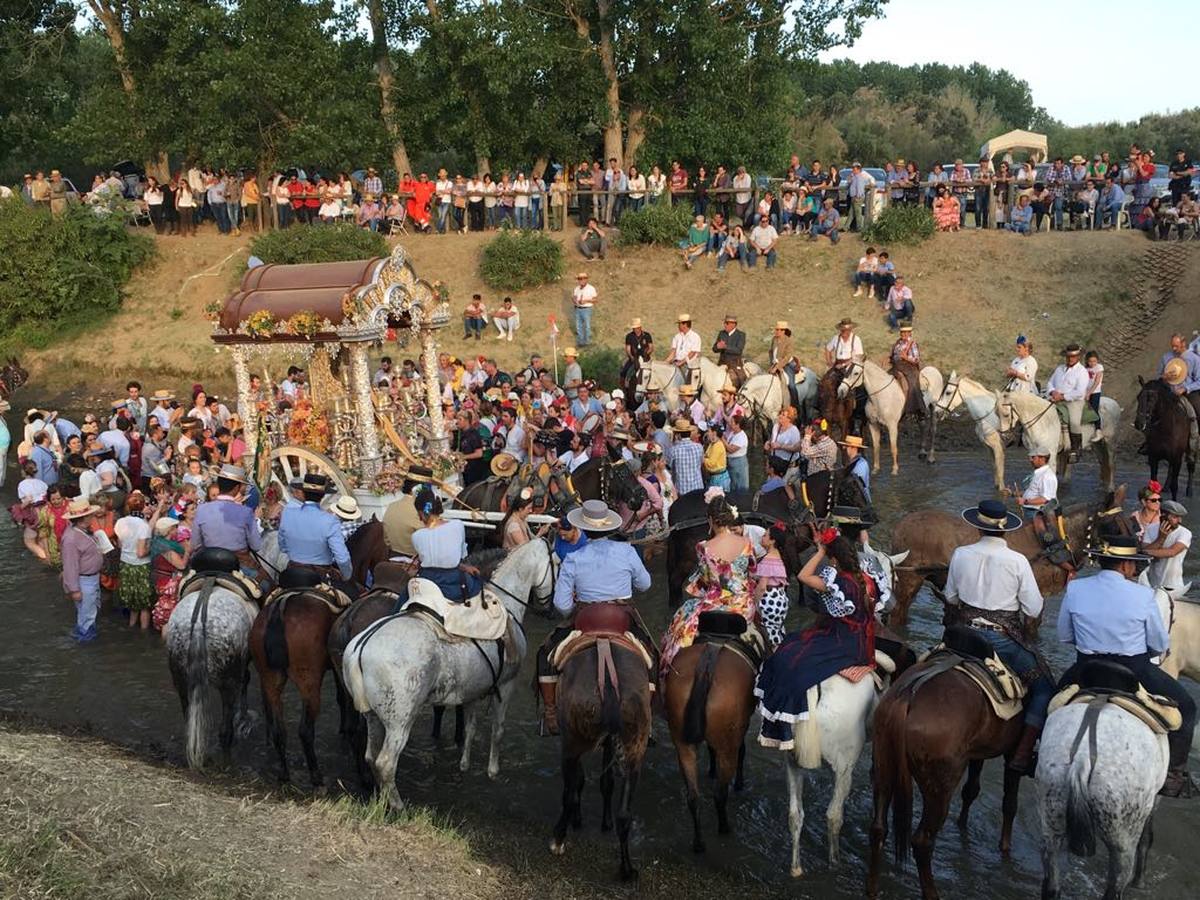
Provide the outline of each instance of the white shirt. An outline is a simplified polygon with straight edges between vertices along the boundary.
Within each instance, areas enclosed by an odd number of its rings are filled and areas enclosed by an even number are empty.
[[[451,201],[451,196],[453,188],[453,182],[448,179],[440,179],[435,182],[435,190],[439,198],[439,202],[443,205],[448,205]]]
[[[526,458],[526,432],[519,423],[515,423],[508,432],[505,439],[504,451],[512,455],[520,462],[524,462]]]
[[[760,224],[754,227],[750,234],[751,241],[755,248],[760,251],[765,252],[778,240],[778,233],[774,227],[770,225],[764,226]]]
[[[422,566],[433,568],[456,568],[467,553],[465,527],[460,520],[446,520],[434,528],[421,528],[412,533],[412,542]]]
[[[697,368],[700,363],[699,355],[702,351],[702,345],[700,337],[695,330],[690,329],[686,332],[678,332],[671,338],[672,359],[676,365],[686,361],[687,368]],[[696,354],[691,359],[687,358],[690,353]]]
[[[740,204],[750,202],[752,195],[751,191],[752,183],[751,177],[745,173],[734,175],[732,182],[732,187],[736,189],[735,198],[735,202]]]
[[[595,287],[589,283],[576,286],[573,291],[573,302],[576,307],[585,308],[589,308],[593,306],[597,296],[597,291]]]
[[[92,470],[88,469],[81,472],[79,478],[80,498],[89,500],[96,494],[100,492],[102,485],[99,476]]]
[[[43,481],[37,478],[25,478],[19,483],[17,491],[18,498],[21,502],[38,503],[45,501],[49,489],[47,484]]]
[[[727,446],[727,459],[741,458],[747,456],[748,446],[748,438],[745,431],[734,433],[729,433],[724,436],[727,444],[737,449],[731,449]]]
[[[1018,373],[1010,380],[1009,390],[1032,393],[1035,391],[1035,385],[1038,366],[1036,359],[1032,355],[1025,357],[1014,357],[1010,364],[1011,368]]]
[[[1023,502],[1033,498],[1040,497],[1044,498],[1048,501],[1056,500],[1058,481],[1056,475],[1048,463],[1034,470],[1029,479],[1026,487],[1022,495]]]
[[[1077,401],[1085,398],[1090,378],[1086,369],[1082,364],[1077,363],[1069,367],[1064,364],[1057,367],[1047,383],[1046,392],[1048,397],[1052,391],[1060,391],[1065,401]]]
[[[947,603],[957,605],[960,601],[978,609],[1004,611],[1022,611],[1029,617],[1039,616],[1043,607],[1043,600],[1028,561],[1025,557],[1010,548],[1002,537],[983,536],[976,543],[958,547],[952,555],[944,594]]]
[[[801,435],[799,430],[794,424],[781,431],[778,421],[773,426],[770,441],[771,443],[796,448],[792,450],[788,450],[773,448],[770,454],[793,462],[799,454],[799,445],[801,441]]]
[[[852,334],[850,341],[844,341],[839,334],[835,334],[825,347],[834,355],[835,361],[851,360],[861,363],[865,355],[861,340],[857,334]]]
[[[581,466],[589,460],[590,456],[587,449],[582,449],[576,453],[569,450],[559,456],[558,459],[566,464],[568,472],[573,473]]]
[[[1170,558],[1154,558],[1150,565],[1148,575],[1151,586],[1170,591],[1182,588],[1184,584],[1183,573],[1183,563],[1188,551],[1184,551]],[[1190,547],[1192,532],[1181,524],[1163,539],[1162,549],[1167,549],[1178,544]]]
[[[115,460],[107,459],[98,464],[94,471],[101,480],[102,484],[111,484],[115,483],[120,471],[118,464]]]
[[[137,544],[142,540],[149,542],[151,538],[151,530],[148,522],[139,516],[128,515],[118,520],[114,526],[114,531],[120,543],[120,554],[122,562],[129,565],[147,565],[150,561],[149,555],[139,557]]]

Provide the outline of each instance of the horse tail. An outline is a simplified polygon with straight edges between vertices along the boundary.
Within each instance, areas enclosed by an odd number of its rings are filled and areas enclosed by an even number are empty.
[[[263,639],[265,660],[268,668],[277,672],[286,672],[289,666],[289,659],[283,614],[283,606],[287,599],[281,598],[268,605],[266,622]]]
[[[1096,852],[1096,840],[1088,787],[1092,766],[1089,755],[1085,753],[1076,753],[1068,766],[1066,786],[1066,830],[1069,850],[1074,855],[1086,857],[1094,856]]]
[[[886,821],[887,806],[891,804],[894,838],[894,858],[897,865],[903,867],[909,857],[913,811],[913,786],[907,753],[906,730],[909,707],[907,698],[896,698],[891,702],[885,702],[877,708],[873,733],[876,797],[883,800],[884,808],[876,811],[878,821]]]
[[[607,735],[619,736],[622,730],[622,719],[620,697],[611,672],[615,673],[615,665],[611,641],[601,639],[596,645],[600,683],[601,705],[600,716],[601,726]]]
[[[364,632],[351,641],[343,656],[342,672],[346,689],[352,700],[357,711],[364,714],[370,711],[370,706],[366,695],[364,679],[362,668],[362,657],[364,638],[371,632]]]
[[[207,578],[194,605],[188,643],[185,671],[188,694],[188,700],[185,730],[185,751],[189,766],[197,769],[202,768],[207,753],[210,718],[208,711],[209,688],[208,679],[207,612],[209,598],[216,585],[216,579]],[[200,624],[197,630],[197,618]]]
[[[710,644],[705,647],[701,659],[694,672],[691,690],[684,710],[683,729],[683,738],[689,744],[698,744],[704,741],[707,728],[707,703],[712,682],[713,672],[721,649],[718,645]]]

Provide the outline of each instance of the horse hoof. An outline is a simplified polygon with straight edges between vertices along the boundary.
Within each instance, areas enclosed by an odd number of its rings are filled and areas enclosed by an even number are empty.
[[[467,761],[460,760],[459,767],[460,773],[466,773],[469,769],[469,762]]]
[[[891,474],[894,475],[898,475],[899,471],[898,467],[893,467],[891,470]]]
[[[555,855],[560,856],[564,855],[566,847],[565,842],[558,842],[552,839],[549,846],[550,852]]]
[[[494,780],[498,777],[500,772],[500,768],[498,764],[496,765],[489,765],[487,771],[487,775],[489,779]]]
[[[999,847],[1000,854],[1005,857],[1009,856],[1011,852],[1011,841],[1002,839],[1000,842]]]
[[[795,878],[799,878],[803,876],[804,872],[801,866],[793,866],[790,870],[791,877]]]

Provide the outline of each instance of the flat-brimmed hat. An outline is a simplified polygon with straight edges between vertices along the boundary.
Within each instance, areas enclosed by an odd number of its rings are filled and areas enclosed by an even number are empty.
[[[677,323],[691,323],[692,319],[690,314],[686,313],[680,313],[677,317]]]
[[[493,474],[503,478],[510,477],[516,473],[519,468],[519,462],[516,457],[508,453],[502,452],[494,456],[490,464],[490,468]]]
[[[694,385],[688,384],[684,384],[679,387],[678,392],[679,394],[687,396],[693,396],[697,393],[697,389]]]
[[[629,326],[632,330],[632,328],[637,328],[642,327],[642,319],[639,317],[634,317],[631,321]]]
[[[728,393],[736,393],[737,389],[730,378],[727,376],[724,382],[718,392],[723,394]]]
[[[645,454],[654,452],[659,447],[655,441],[640,440],[631,443],[631,450],[636,454]]]
[[[910,324],[901,324],[899,328],[899,333],[909,332],[913,332],[913,326]]]
[[[1089,548],[1087,552],[1093,557],[1123,561],[1147,562],[1151,559],[1147,554],[1141,553],[1137,538],[1133,536],[1119,535],[1101,539],[1098,548]]]
[[[1078,343],[1070,343],[1063,348],[1060,355],[1078,355],[1082,353],[1082,349]]]
[[[248,484],[245,471],[242,466],[231,464],[223,464],[217,472],[217,478],[225,480],[232,481],[242,484]]]
[[[851,328],[856,327],[857,323],[850,318],[846,317],[839,321],[837,326],[839,330],[843,328],[849,327]]]
[[[1073,164],[1082,164],[1086,162],[1086,158],[1081,155],[1077,154],[1072,156],[1069,161]]]
[[[859,507],[846,505],[834,506],[830,511],[829,516],[829,520],[836,524],[845,524],[866,525],[873,524],[864,519],[862,511]]]
[[[1170,514],[1182,517],[1187,516],[1187,509],[1181,504],[1173,500],[1166,500],[1161,502],[1160,511],[1165,514]]]
[[[727,321],[738,322],[738,317],[736,313],[729,312],[725,315],[723,321]]]
[[[170,401],[175,399],[175,395],[168,390],[157,390],[151,395],[150,399],[154,401]]]
[[[1167,362],[1162,373],[1161,380],[1166,383],[1173,386],[1181,384],[1186,379],[1187,373],[1187,364],[1183,359],[1178,357],[1172,359]]]
[[[774,328],[776,330],[790,330],[790,324],[785,320],[780,320],[775,323]]]
[[[99,424],[95,422],[88,423],[85,423],[79,427],[82,434],[95,436],[99,434]]]
[[[610,438],[614,440],[627,441],[631,439],[631,436],[626,432],[622,430],[615,430],[610,434]]]
[[[64,517],[70,520],[82,518],[101,513],[101,507],[91,504],[88,500],[80,498],[72,501],[70,503]]]
[[[680,417],[676,419],[672,425],[672,431],[681,434],[690,434],[694,423],[689,419]]]
[[[852,447],[860,450],[865,449],[865,444],[864,440],[861,436],[852,434],[850,435],[846,435],[844,440],[836,442],[845,447]]]
[[[584,531],[595,532],[606,532],[613,531],[619,528],[621,523],[621,517],[601,500],[586,500],[581,506],[568,512],[567,519],[572,525]]]
[[[961,514],[962,518],[973,527],[981,530],[994,531],[1011,531],[1020,528],[1023,520],[1018,516],[1008,511],[1003,502],[995,499],[981,500],[976,507],[964,509]]]
[[[564,357],[578,357],[578,350],[574,347],[566,347],[563,352]]]
[[[336,493],[337,487],[328,476],[321,473],[313,472],[305,473],[301,486],[305,494],[329,494]]]
[[[331,508],[330,511],[339,518],[348,521],[355,521],[361,518],[362,514],[355,497],[343,494]]]

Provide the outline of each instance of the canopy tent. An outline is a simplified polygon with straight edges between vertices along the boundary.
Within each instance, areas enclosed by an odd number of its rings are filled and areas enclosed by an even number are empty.
[[[1043,162],[1047,158],[1048,152],[1047,139],[1045,135],[1022,130],[1014,130],[989,140],[980,147],[979,158],[993,160],[998,156],[1006,154],[1011,161],[1011,151],[1015,149],[1025,150],[1035,163]]]

